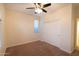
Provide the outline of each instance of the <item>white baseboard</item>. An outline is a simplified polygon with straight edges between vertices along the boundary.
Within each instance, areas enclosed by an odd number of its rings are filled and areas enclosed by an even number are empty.
[[[4,56],[6,49],[7,48],[0,48],[0,56]]]
[[[8,44],[7,48],[10,47],[21,45],[26,44],[37,41],[39,40],[32,40],[22,43],[14,44],[9,46]]]
[[[58,46],[59,49],[64,51],[70,54],[71,53],[75,50],[73,49],[74,50],[69,50],[63,49],[59,47]],[[49,41],[42,40],[40,41],[46,42],[57,47],[57,46],[49,42]]]

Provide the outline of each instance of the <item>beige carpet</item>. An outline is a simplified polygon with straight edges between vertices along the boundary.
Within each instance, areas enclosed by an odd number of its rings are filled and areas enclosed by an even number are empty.
[[[45,42],[39,41],[35,41],[37,42],[32,42],[30,43],[17,46],[7,48],[5,54],[5,56],[69,56],[69,54],[63,51],[56,47]]]

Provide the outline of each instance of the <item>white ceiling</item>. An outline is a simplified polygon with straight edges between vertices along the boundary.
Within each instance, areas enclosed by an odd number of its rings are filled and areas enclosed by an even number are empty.
[[[21,12],[25,12],[27,14],[33,14],[34,10],[32,9],[25,9],[29,7],[34,7],[34,4],[32,3],[6,3],[5,5],[8,10],[18,11]],[[45,8],[47,11],[47,13],[50,13],[55,11],[64,6],[65,6],[69,5],[65,3],[66,4],[62,3],[64,4],[55,4],[51,3],[53,4],[49,7]]]

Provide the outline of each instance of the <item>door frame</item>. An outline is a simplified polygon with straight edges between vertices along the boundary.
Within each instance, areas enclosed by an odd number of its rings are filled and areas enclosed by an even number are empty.
[[[75,32],[74,35],[74,45],[76,50],[79,50],[76,44],[77,40],[77,25],[78,27],[77,23],[79,20],[79,18],[74,19],[77,21],[75,21],[74,32]]]

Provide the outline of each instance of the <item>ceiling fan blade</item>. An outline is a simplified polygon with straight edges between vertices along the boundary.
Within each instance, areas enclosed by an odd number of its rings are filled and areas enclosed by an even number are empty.
[[[36,9],[33,7],[28,7],[30,8],[25,8],[28,9]]]
[[[44,9],[41,10],[46,13],[48,12]]]
[[[50,3],[43,5],[43,8],[50,6],[51,6],[51,3]]]
[[[38,4],[41,8],[41,3],[39,3]]]
[[[34,4],[37,9],[37,6],[35,2]]]

